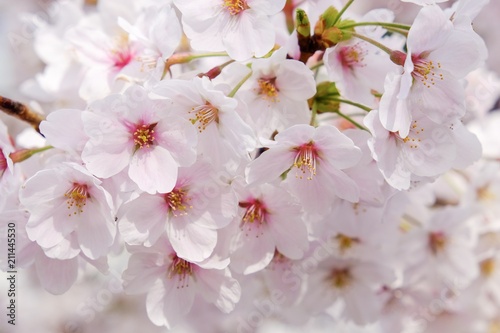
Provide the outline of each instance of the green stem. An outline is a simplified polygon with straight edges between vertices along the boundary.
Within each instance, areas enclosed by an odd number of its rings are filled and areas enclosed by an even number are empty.
[[[253,72],[251,71],[235,86],[229,94],[228,97],[234,97],[237,92],[246,81],[252,76]]]
[[[353,125],[362,130],[368,131],[368,129],[363,126],[356,121],[354,120],[350,117],[346,115],[339,111],[335,111],[335,113],[339,115],[339,116],[352,123]]]
[[[317,109],[317,105],[316,102],[313,102],[312,109],[312,113],[310,123],[311,126],[316,126]]]
[[[391,49],[384,45],[378,42],[373,39],[363,35],[359,34],[355,32],[349,32],[352,36],[358,38],[367,42],[379,48],[383,51],[390,55],[391,55],[393,51]]]
[[[335,26],[336,24],[340,19],[344,13],[351,5],[354,1],[355,0],[349,0],[341,10],[338,14],[334,21],[332,26]]]
[[[163,80],[168,72],[171,66],[177,64],[187,63],[193,60],[202,58],[211,57],[223,57],[229,55],[225,52],[212,52],[208,53],[194,54],[185,53],[175,54],[166,61],[162,75],[160,80]]]
[[[369,112],[373,109],[369,107],[362,104],[357,103],[352,101],[343,99],[334,98],[331,100],[336,101],[342,103],[351,105],[359,108],[367,112]]]
[[[397,33],[402,35],[406,37],[408,36],[408,31],[402,29],[394,28],[387,28],[385,29],[389,32]]]
[[[358,22],[354,23],[342,26],[343,29],[346,29],[359,26],[380,26],[386,28],[395,28],[404,30],[408,30],[412,27],[411,26],[399,23],[381,22]]]
[[[23,149],[10,153],[10,155],[9,156],[14,163],[18,163],[24,161],[34,155],[41,152],[54,148],[53,146],[46,146],[44,147],[32,149]]]

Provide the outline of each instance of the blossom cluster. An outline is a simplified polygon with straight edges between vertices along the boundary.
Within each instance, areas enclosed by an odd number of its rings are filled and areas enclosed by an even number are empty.
[[[182,324],[202,332],[260,332],[262,325],[273,320],[294,326],[308,325],[316,318],[364,329],[377,325],[383,332],[484,332],[500,328],[500,144],[496,130],[500,122],[499,112],[489,112],[494,103],[484,98],[471,104],[488,52],[482,39],[473,29],[472,22],[487,1],[459,0],[447,6],[435,4],[446,1],[409,0],[419,11],[411,25],[396,23],[394,11],[382,7],[361,14],[350,7],[354,1],[328,0],[102,0],[95,2],[57,0],[48,20],[37,23],[32,48],[45,67],[20,86],[35,112],[44,114],[36,135],[32,128],[16,136],[0,120],[0,212],[2,227],[15,220],[17,228],[17,266],[34,271],[41,287],[56,295],[65,294],[82,276],[95,269],[105,275],[124,260],[126,268],[120,272],[124,294],[136,296],[152,324],[170,329]],[[28,147],[20,140],[27,132],[33,136]],[[8,270],[6,260],[1,258],[2,269]]]

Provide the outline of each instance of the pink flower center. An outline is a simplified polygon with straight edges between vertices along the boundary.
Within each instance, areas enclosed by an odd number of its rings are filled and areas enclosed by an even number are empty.
[[[359,238],[354,237],[350,237],[343,234],[338,234],[335,238],[338,244],[340,252],[343,254],[344,253],[348,250],[352,248],[352,247],[360,242]]]
[[[421,56],[412,56],[412,60],[414,65],[414,69],[412,73],[412,77],[416,80],[420,80],[428,89],[435,84],[436,80],[444,80],[444,77],[442,73],[437,73],[436,71],[441,69],[441,65],[439,62],[435,63],[431,60],[427,60]]]
[[[198,129],[200,133],[204,131],[212,122],[219,123],[219,110],[208,102],[205,103],[207,104],[192,108],[190,112],[195,114],[194,118],[188,119],[194,124],[198,121]]]
[[[120,35],[115,38],[114,45],[113,49],[110,50],[111,54],[110,55],[113,62],[113,67],[117,70],[121,70],[132,61],[134,55],[130,47],[129,42],[128,35]]]
[[[442,232],[430,232],[428,236],[428,243],[431,250],[434,255],[438,254],[438,253],[443,251],[447,243],[447,239],[446,235]]]
[[[302,179],[305,174],[310,173],[307,177],[308,180],[312,180],[314,175],[316,175],[317,165],[319,157],[319,153],[317,148],[313,142],[310,142],[295,148],[296,154],[293,166],[297,168],[300,172],[299,174],[297,171],[296,177]]]
[[[67,199],[66,201],[68,210],[74,209],[73,213],[69,212],[68,216],[76,215],[82,213],[83,213],[83,208],[86,204],[87,200],[91,198],[90,194],[89,194],[87,185],[77,183],[73,183],[73,185],[64,195]]]
[[[172,255],[172,262],[168,270],[168,278],[170,279],[177,278],[178,280],[177,289],[187,287],[189,287],[189,280],[193,273],[193,268],[191,263],[185,260],[180,258],[176,255]]]
[[[342,269],[334,269],[332,270],[330,275],[329,276],[329,280],[332,286],[338,289],[342,289],[346,287],[350,284],[352,280],[352,276],[350,271],[347,267]]]
[[[257,239],[263,233],[260,229],[266,222],[267,217],[269,213],[266,207],[262,201],[258,199],[252,198],[247,201],[243,202],[239,202],[239,207],[245,208],[245,212],[241,221],[240,228],[242,230],[247,227],[247,237],[249,232],[256,232]]]
[[[365,66],[364,62],[363,64],[364,58],[366,52],[357,44],[352,46],[345,46],[341,48],[338,54],[338,58],[341,63],[343,68],[347,68],[352,70],[355,67],[363,67]]]
[[[154,129],[158,123],[153,123],[155,124],[150,124],[146,125],[146,124],[136,126],[136,127],[132,135],[136,150],[144,148],[150,148],[154,143],[155,137],[155,133]]]
[[[3,151],[0,147],[0,177],[2,177],[4,173],[7,169],[8,167],[7,160],[3,153]]]
[[[250,8],[248,5],[246,0],[223,0],[223,7],[225,7],[232,16],[238,15],[240,13]]]
[[[171,213],[175,216],[187,215],[188,208],[193,208],[187,203],[192,199],[187,196],[187,190],[182,188],[176,188],[170,192],[165,194],[164,198],[167,205],[170,213]]]
[[[390,132],[390,136],[398,142],[402,144],[406,144],[411,149],[418,149],[422,141],[421,136],[423,133],[425,129],[424,127],[420,127],[417,120],[414,120],[411,125],[409,133],[407,137],[403,138],[400,136],[399,132]]]
[[[263,96],[264,99],[274,102],[277,102],[277,98],[278,96],[279,90],[276,86],[276,77],[272,77],[274,78],[262,78],[258,80],[258,94]]]
[[[123,50],[118,50],[114,52],[113,53],[114,67],[119,70],[123,69],[124,67],[130,63],[133,57],[133,53],[127,48]]]

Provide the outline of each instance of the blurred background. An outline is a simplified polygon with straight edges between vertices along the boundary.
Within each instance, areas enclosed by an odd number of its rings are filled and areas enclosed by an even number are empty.
[[[14,328],[6,324],[3,311],[1,313],[0,332],[61,333],[107,332],[134,333],[139,332],[148,333],[165,332],[167,329],[155,327],[147,318],[143,298],[124,296],[119,289],[119,274],[125,266],[126,259],[118,257],[111,264],[111,274],[104,276],[91,268],[85,275],[81,275],[74,287],[64,295],[54,296],[44,291],[39,285],[32,269],[23,270],[18,273],[17,319],[18,325]],[[31,45],[34,30],[33,17],[26,13],[38,14],[43,18],[46,10],[50,4],[51,0],[0,0],[0,95],[27,103],[32,102],[20,92],[19,87],[27,79],[33,77],[43,69],[43,64],[36,56]],[[484,39],[489,49],[488,69],[480,79],[485,80],[485,87],[497,84],[497,74],[500,70],[500,0],[492,0],[474,21],[474,28]],[[258,332],[298,332],[374,333],[379,331],[376,326],[359,330],[348,325],[324,326],[321,317],[318,321],[305,328],[295,329],[270,321],[262,326]],[[373,8],[388,8],[394,11],[399,22],[411,23],[419,7],[396,0],[357,0],[351,8],[361,13]],[[18,121],[0,114],[12,134],[22,130],[26,127]],[[5,278],[0,278],[0,303],[4,310],[6,283]],[[196,332],[185,327],[179,327],[171,332]],[[201,320],[197,317],[191,320]]]

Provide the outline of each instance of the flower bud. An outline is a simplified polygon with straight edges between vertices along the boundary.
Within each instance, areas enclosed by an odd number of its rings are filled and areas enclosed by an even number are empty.
[[[336,112],[339,108],[339,103],[337,100],[340,96],[338,91],[334,82],[325,81],[317,85],[317,90],[316,94],[313,98],[309,100],[310,106],[312,106],[312,103],[316,103],[317,113],[332,112]]]
[[[298,9],[296,13],[296,23],[297,21],[296,28],[297,32],[299,36],[308,37],[310,36],[310,22],[307,15],[305,11],[301,9]]]

